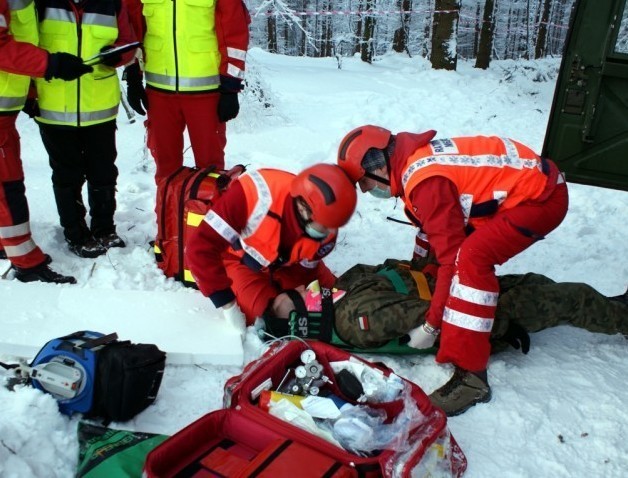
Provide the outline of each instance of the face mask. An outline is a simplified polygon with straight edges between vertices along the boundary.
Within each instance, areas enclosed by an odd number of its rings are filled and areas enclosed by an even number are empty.
[[[320,240],[325,238],[329,235],[329,231],[325,232],[322,232],[314,228],[311,222],[306,224],[304,229],[306,234],[307,235],[311,238],[316,240]]]
[[[378,186],[376,186],[367,192],[371,193],[370,194],[377,198],[386,199],[392,197],[390,187],[385,188],[381,188]]]

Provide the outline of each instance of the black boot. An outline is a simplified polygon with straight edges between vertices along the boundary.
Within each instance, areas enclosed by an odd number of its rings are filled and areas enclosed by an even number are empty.
[[[8,258],[5,251],[4,250],[3,248],[1,251],[0,249],[0,260],[4,260]]]
[[[36,266],[29,268],[22,268],[14,266],[15,270],[15,278],[19,281],[24,283],[37,281],[49,283],[54,283],[61,284],[66,283],[75,284],[76,280],[75,277],[62,275],[50,269],[47,259],[44,262]]]
[[[88,183],[88,199],[90,208],[91,224],[91,230],[94,237],[102,246],[108,249],[114,247],[125,247],[125,242],[117,235],[114,223],[114,215],[116,208],[115,191],[115,185],[103,186],[93,186]]]
[[[107,249],[94,239],[85,222],[86,209],[82,200],[81,187],[61,187],[55,186],[54,190],[56,202],[61,224],[64,229],[64,235],[70,251],[80,257],[85,258],[94,258],[106,253]]]

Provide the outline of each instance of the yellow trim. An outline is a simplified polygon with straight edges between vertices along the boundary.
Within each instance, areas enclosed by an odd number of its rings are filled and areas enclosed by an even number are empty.
[[[160,248],[158,247],[156,243],[155,242],[154,249],[154,253],[159,254],[163,253],[162,252]]]
[[[419,297],[423,300],[428,300],[428,301],[432,299],[432,295],[425,275],[421,272],[413,270],[409,270],[417,286],[418,294],[419,292]]]
[[[200,214],[192,212],[188,212],[187,216],[186,223],[188,226],[197,227],[199,226],[205,216],[205,215]]]
[[[189,269],[184,269],[184,271],[183,275],[184,281],[189,282],[196,283],[196,282]]]

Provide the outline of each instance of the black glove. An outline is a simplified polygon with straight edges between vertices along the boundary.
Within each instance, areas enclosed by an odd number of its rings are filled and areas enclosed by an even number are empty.
[[[31,118],[36,118],[34,117],[40,116],[40,109],[38,105],[38,102],[36,98],[27,98],[27,99],[23,108],[22,111],[26,114]]]
[[[61,52],[49,54],[47,67],[44,78],[48,81],[53,78],[61,79],[67,81],[75,80],[84,74],[93,71],[93,67],[84,64],[82,59],[72,54]]]
[[[237,117],[239,111],[238,92],[221,91],[218,105],[218,115],[219,121],[224,123]]]
[[[130,106],[140,115],[146,115],[146,110],[148,110],[148,101],[146,92],[143,83],[142,74],[138,63],[134,63],[125,68],[123,75],[123,79],[127,82],[127,99]]]
[[[523,354],[528,354],[530,347],[530,338],[527,331],[520,325],[512,321],[510,321],[507,329],[503,336],[500,339],[513,347],[518,350],[520,347]]]
[[[102,64],[110,67],[115,68],[122,60],[122,53],[118,52],[104,57],[101,61]],[[109,45],[100,49],[101,54],[102,53],[114,48],[114,45]]]

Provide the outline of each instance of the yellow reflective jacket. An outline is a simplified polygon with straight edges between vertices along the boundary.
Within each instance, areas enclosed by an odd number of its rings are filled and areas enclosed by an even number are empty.
[[[88,126],[116,119],[120,98],[119,80],[115,68],[102,65],[94,65],[94,71],[72,81],[36,79],[41,116],[36,119],[42,123],[77,126]],[[101,0],[97,2],[86,2],[83,8],[81,18],[70,2],[61,2],[57,0],[43,0],[44,8],[40,8],[40,46],[50,52],[68,52],[86,59],[98,54],[103,47],[114,44],[118,36],[117,14],[118,8],[115,0]]]
[[[8,0],[8,4],[10,13],[10,20],[8,26],[10,33],[16,41],[28,43],[35,45],[38,43],[37,21],[34,4],[34,0]],[[17,75],[0,70],[0,112],[19,112],[24,105],[28,92],[30,81],[29,76]]]

